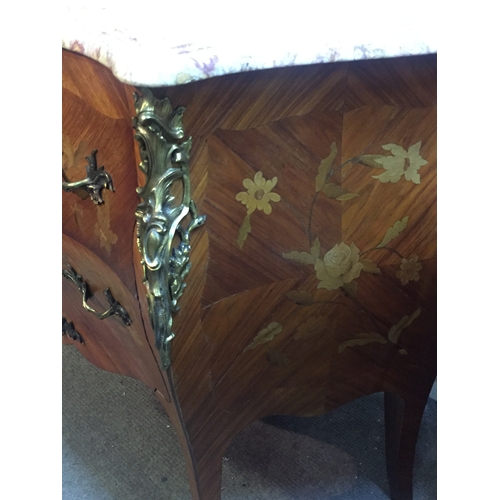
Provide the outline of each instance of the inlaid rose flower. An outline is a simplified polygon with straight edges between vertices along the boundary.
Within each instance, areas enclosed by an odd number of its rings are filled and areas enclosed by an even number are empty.
[[[325,288],[329,290],[340,288],[345,284],[351,282],[359,276],[364,265],[359,261],[359,255],[360,251],[353,242],[349,247],[343,242],[334,247],[326,253],[323,260],[317,259],[315,265],[316,277],[320,282],[317,288]]]
[[[401,146],[394,144],[388,144],[381,146],[385,150],[389,150],[393,156],[381,156],[375,159],[375,162],[379,164],[387,171],[379,175],[372,177],[379,180],[383,183],[395,183],[399,181],[403,175],[407,181],[411,181],[416,184],[420,184],[420,177],[418,170],[428,162],[420,156],[421,140],[412,146],[407,151]]]
[[[245,192],[241,192],[236,195],[236,199],[246,206],[248,215],[252,213],[256,210],[261,210],[268,215],[273,211],[269,201],[278,202],[282,199],[279,194],[271,192],[277,183],[278,177],[274,177],[270,180],[266,180],[260,171],[255,174],[253,181],[247,178],[243,180],[243,186],[248,190]]]
[[[400,268],[396,275],[400,279],[402,284],[405,285],[410,281],[418,281],[420,277],[419,272],[422,268],[422,264],[418,260],[418,256],[414,255],[408,259],[403,258],[401,263]]]

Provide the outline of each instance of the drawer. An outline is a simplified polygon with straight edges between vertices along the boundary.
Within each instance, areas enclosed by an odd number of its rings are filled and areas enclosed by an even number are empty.
[[[63,270],[73,269],[85,281],[92,296],[86,303],[97,312],[101,313],[109,309],[110,304],[103,293],[108,287],[114,298],[126,311],[130,319],[130,325],[126,325],[118,315],[114,314],[104,319],[100,319],[94,314],[83,307],[81,291],[73,281],[63,277],[62,288],[62,296],[63,316],[80,336],[82,341],[71,338],[71,334],[62,336],[65,343],[73,343],[89,361],[100,368],[116,373],[137,378],[153,388],[158,388],[163,384],[160,372],[144,331],[139,304],[136,297],[128,289],[117,275],[104,262],[82,245],[63,234]]]
[[[111,78],[108,70],[97,63],[75,54],[63,53],[64,66],[62,95],[63,103],[62,130],[62,173],[64,189],[62,193],[63,233],[88,248],[117,273],[131,292],[135,290],[132,249],[135,220],[135,208],[138,204],[136,166],[130,113],[127,107],[124,85]],[[73,65],[75,59],[79,61],[79,65]]]

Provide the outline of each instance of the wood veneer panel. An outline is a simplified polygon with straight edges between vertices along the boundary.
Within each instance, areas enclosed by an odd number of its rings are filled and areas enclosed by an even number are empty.
[[[359,193],[358,197],[342,204],[342,231],[344,241],[355,241],[358,247],[364,250],[373,249],[383,238],[387,229],[395,222],[409,215],[408,225],[405,232],[406,237],[399,238],[397,245],[398,250],[402,255],[416,254],[423,258],[436,257],[436,108],[401,109],[393,107],[390,119],[386,113],[389,108],[382,108],[382,118],[377,125],[379,107],[363,107],[355,111],[346,113],[344,117],[343,152],[342,163],[359,154],[376,154],[388,157],[392,155],[383,149],[383,145],[395,143],[407,150],[416,143],[421,143],[419,154],[427,163],[418,170],[420,178],[419,184],[406,180],[402,173],[399,181],[384,183],[374,178],[385,172],[381,164],[379,168],[366,167],[359,163],[350,163],[342,169],[342,187],[350,192]],[[376,251],[369,256],[382,264],[391,264],[399,261],[396,253]],[[369,120],[376,122],[372,130],[368,130],[362,124]]]
[[[127,99],[124,90],[124,85],[117,80],[108,68],[91,59],[79,54],[65,50],[62,50],[62,57],[63,72],[62,77],[62,86],[73,93],[97,111],[110,118],[118,119],[129,117],[129,109]]]
[[[302,116],[319,110],[342,111],[347,80],[347,62],[333,65],[322,64],[283,68],[278,71],[272,69],[222,76],[188,84],[154,90],[158,97],[168,96],[175,105],[188,106],[183,120],[189,134],[200,138],[209,135],[217,128],[236,130],[244,130],[292,116]]]
[[[437,74],[437,57],[434,53],[429,55],[392,58],[369,61],[355,61],[349,63],[349,72],[345,97],[345,112],[366,105],[374,106],[381,105],[388,105],[411,108],[435,106],[437,102],[436,90]]]
[[[175,317],[172,374],[182,416],[200,471],[199,480],[213,493],[221,483],[207,477],[208,469],[217,476],[217,467],[209,462],[222,453],[232,436],[254,419],[273,413],[320,414],[360,396],[381,390],[425,398],[435,375],[436,194],[435,72],[432,58],[416,61],[391,60],[382,64],[350,64],[335,68],[313,68],[309,88],[303,82],[280,93],[277,81],[290,73],[269,72],[225,77],[166,90],[174,105],[186,105],[186,128],[193,136],[192,183],[200,211],[208,216],[205,226],[193,235],[192,267],[179,314]],[[363,270],[354,277],[358,290],[317,288],[321,280],[313,264],[300,263],[282,255],[293,251],[309,253],[317,237],[321,259],[337,245],[356,243],[360,254],[376,263],[378,275]],[[421,182],[384,183],[372,177],[386,171],[382,168],[368,167],[348,160],[362,154],[391,155],[381,147],[394,142],[406,150],[421,140],[420,154],[428,163],[420,168]],[[241,246],[237,239],[248,208],[235,197],[246,190],[242,180],[251,179],[260,171],[266,180],[277,178],[272,191],[280,195],[280,201],[271,201],[271,214],[256,210],[250,215],[251,231]],[[314,188],[319,164],[328,156],[334,142],[337,152],[328,181],[354,196],[341,202]],[[410,219],[398,239],[393,238],[398,253],[376,248],[391,225],[408,214]],[[398,275],[403,258],[408,258],[416,252],[424,267],[404,285]],[[280,331],[265,342],[250,348],[259,332],[272,323],[280,324]],[[376,341],[348,345],[363,334],[375,335]],[[296,303],[287,296],[290,292],[303,293],[307,303]],[[297,104],[306,100],[304,88],[311,94],[311,105]],[[399,325],[401,331],[390,340],[388,334]],[[239,84],[241,101],[234,98]]]
[[[204,307],[223,298],[269,283],[296,277],[296,271],[283,263],[282,252],[297,246],[308,249],[310,245],[308,232],[328,229],[332,239],[340,235],[340,213],[336,214],[334,210],[322,210],[322,199],[317,203],[313,226],[309,229],[309,214],[305,207],[311,204],[315,194],[313,185],[308,181],[315,176],[315,171],[322,157],[328,154],[328,146],[335,138],[340,139],[339,116],[323,117],[290,118],[245,131],[218,131],[207,139],[208,157],[208,183],[204,203],[200,208],[207,216],[206,228],[209,238],[209,258],[203,302]],[[273,203],[272,214],[268,215],[258,211],[251,215],[251,232],[240,249],[238,242],[238,235],[247,211],[245,206],[235,201],[235,195],[245,190],[242,183],[244,179],[254,179],[255,174],[260,171],[266,179],[278,178],[274,191],[282,196],[279,203]],[[310,189],[304,188],[310,183]]]

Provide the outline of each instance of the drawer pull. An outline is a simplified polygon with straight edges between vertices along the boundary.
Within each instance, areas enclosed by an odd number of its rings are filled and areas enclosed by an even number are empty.
[[[105,171],[103,166],[97,168],[97,162],[96,158],[97,150],[93,150],[90,156],[85,157],[88,163],[86,167],[87,177],[82,180],[74,182],[62,182],[62,189],[66,192],[71,192],[79,189],[83,189],[88,192],[92,200],[96,204],[102,204],[103,200],[101,194],[102,189],[108,189],[114,193],[114,189],[112,179],[109,173]]]
[[[130,326],[132,322],[130,316],[122,305],[115,300],[109,288],[107,288],[102,292],[110,304],[110,308],[101,313],[99,313],[89,305],[87,301],[92,297],[92,293],[89,288],[87,283],[83,279],[81,275],[77,274],[75,270],[68,264],[68,269],[62,271],[62,273],[65,278],[76,284],[82,294],[82,306],[88,311],[96,315],[98,319],[103,320],[113,315],[118,315],[126,326]]]
[[[74,325],[73,322],[68,322],[65,317],[62,317],[62,336],[66,335],[72,339],[72,340],[77,341],[80,343],[84,343],[82,336],[74,329]]]

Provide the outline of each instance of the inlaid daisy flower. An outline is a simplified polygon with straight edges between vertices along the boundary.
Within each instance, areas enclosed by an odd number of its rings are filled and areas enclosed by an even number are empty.
[[[414,255],[408,259],[403,258],[400,266],[400,270],[396,274],[399,279],[400,279],[402,284],[405,285],[410,281],[418,281],[420,277],[419,272],[422,268],[422,264],[418,260],[418,256]]]
[[[243,180],[243,185],[248,191],[239,192],[235,198],[246,206],[248,215],[252,213],[257,209],[263,211],[268,215],[273,211],[269,201],[278,202],[282,199],[279,194],[272,192],[272,189],[277,185],[278,178],[274,177],[270,180],[266,180],[263,176],[261,170],[255,174],[253,181],[247,178]]]

